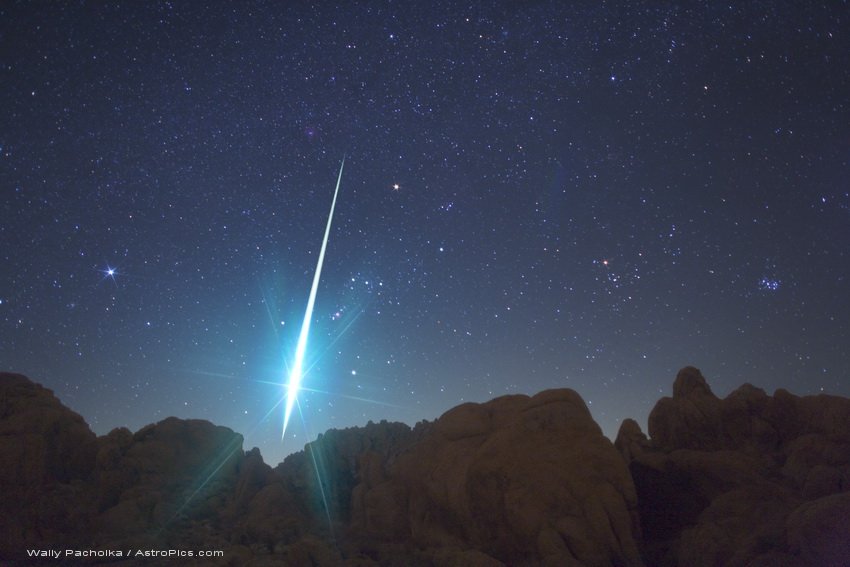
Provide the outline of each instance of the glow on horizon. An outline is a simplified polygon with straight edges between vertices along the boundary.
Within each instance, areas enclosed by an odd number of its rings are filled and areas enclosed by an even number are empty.
[[[341,164],[322,244],[320,251],[309,297],[296,348],[294,362],[289,377],[287,388],[283,425],[281,438],[283,439],[300,389],[303,376],[303,364],[316,296],[331,227],[337,197],[341,182],[345,158],[343,157]]]

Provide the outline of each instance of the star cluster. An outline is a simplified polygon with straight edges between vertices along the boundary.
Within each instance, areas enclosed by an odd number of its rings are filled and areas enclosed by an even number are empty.
[[[237,429],[273,463],[326,428],[362,425],[368,420],[431,420],[458,403],[561,386],[578,390],[608,436],[626,416],[642,421],[681,365],[699,365],[721,396],[746,380],[762,388],[849,395],[850,243],[850,39],[846,6],[801,3],[665,4],[634,2],[466,5],[453,2],[364,4],[249,2],[4,4],[0,9],[0,214],[0,367],[40,380],[102,434],[119,425],[134,429],[170,415],[203,418]],[[279,399],[297,338],[341,156],[347,160],[317,300],[301,399],[304,421],[281,446]]]

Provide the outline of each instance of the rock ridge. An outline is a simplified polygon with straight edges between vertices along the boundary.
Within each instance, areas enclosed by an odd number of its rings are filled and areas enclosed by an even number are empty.
[[[686,367],[679,372],[673,385],[673,396],[660,399],[648,417],[649,438],[632,419],[623,421],[615,443],[628,464],[639,497],[644,557],[648,564],[701,566],[716,565],[791,565],[800,566],[845,565],[850,553],[850,458],[850,399],[825,395],[799,397],[779,388],[772,396],[746,383],[721,400],[714,395],[698,368]]]
[[[52,392],[21,375],[0,373],[0,563],[31,566],[25,549],[221,549],[225,556],[196,563],[207,565],[431,565],[446,566],[551,565],[566,566],[844,565],[850,546],[850,400],[834,396],[797,396],[779,389],[772,396],[747,383],[720,400],[697,368],[685,367],[676,375],[671,396],[660,399],[648,418],[648,436],[633,419],[624,420],[614,444],[604,436],[578,393],[568,389],[545,390],[532,396],[512,395],[454,407],[435,420],[411,426],[384,421],[325,433],[272,469],[256,448],[245,452],[242,435],[205,421],[168,418],[134,432],[122,427],[97,438],[79,415],[62,405]],[[130,557],[125,565],[167,565],[173,560]],[[95,557],[89,563],[113,561]]]

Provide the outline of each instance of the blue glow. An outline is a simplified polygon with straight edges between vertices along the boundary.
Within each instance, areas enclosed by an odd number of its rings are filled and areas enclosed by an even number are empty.
[[[103,279],[111,278],[114,282],[117,274],[117,269],[110,266],[108,264],[105,269],[98,270],[104,276]]]
[[[286,401],[282,433],[282,439],[285,434],[298,393],[300,389],[303,376],[303,361],[306,350],[307,343],[317,291],[330,232],[334,210],[341,182],[345,158],[343,157],[341,164],[322,244],[303,321],[296,348],[294,362],[291,369],[287,386]]]

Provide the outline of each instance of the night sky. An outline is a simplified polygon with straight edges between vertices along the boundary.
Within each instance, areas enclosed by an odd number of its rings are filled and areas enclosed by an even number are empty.
[[[170,416],[207,419],[240,432],[273,464],[323,431],[387,419],[413,424],[466,402],[566,386],[580,392],[607,436],[628,416],[642,424],[681,366],[697,365],[721,397],[746,381],[767,390],[850,395],[850,9],[846,2],[657,3],[627,2],[407,3],[175,2],[2,2],[0,24],[0,369],[23,373],[50,388],[100,435],[120,425],[135,429]],[[342,157],[347,158],[306,354],[301,409],[281,443],[282,400]]]

